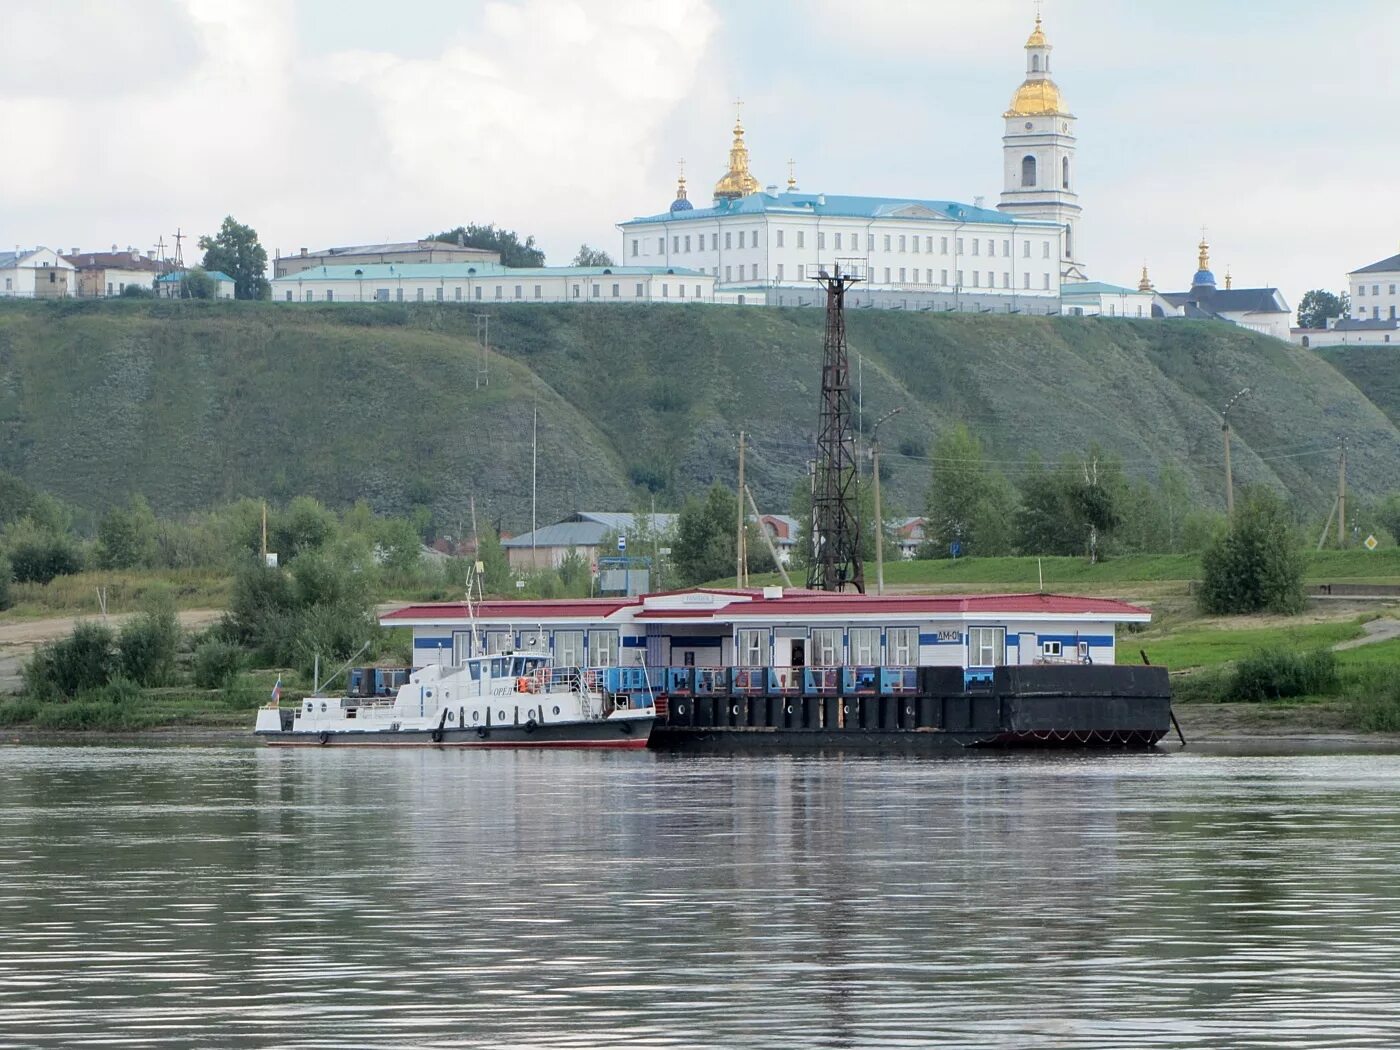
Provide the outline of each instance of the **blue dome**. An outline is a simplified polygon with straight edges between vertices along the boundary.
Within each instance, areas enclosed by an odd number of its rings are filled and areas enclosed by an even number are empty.
[[[682,198],[678,198],[671,203],[669,211],[673,213],[689,210],[693,210],[693,205],[686,199]]]
[[[1192,282],[1192,287],[1216,287],[1216,280],[1214,275],[1209,269],[1203,269],[1197,271],[1193,277]]]

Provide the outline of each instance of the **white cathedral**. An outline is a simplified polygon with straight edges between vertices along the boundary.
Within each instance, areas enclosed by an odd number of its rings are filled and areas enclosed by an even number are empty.
[[[697,208],[689,201],[683,172],[669,211],[622,222],[622,265],[698,270],[714,278],[714,301],[744,304],[815,305],[819,293],[811,279],[819,269],[839,264],[865,278],[847,297],[854,306],[1060,314],[1063,286],[1085,283],[1075,156],[1075,121],[1051,76],[1051,48],[1038,17],[1026,45],[1026,75],[1004,115],[1004,189],[996,209],[942,200],[851,196],[800,192],[791,174],[785,191],[761,185],[751,173],[742,124],[736,120],[727,173],[716,183],[711,207]]]

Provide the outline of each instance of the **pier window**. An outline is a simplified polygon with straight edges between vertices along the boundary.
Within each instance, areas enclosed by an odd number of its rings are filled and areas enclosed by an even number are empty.
[[[818,628],[812,630],[809,662],[815,666],[840,666],[842,653],[842,640],[840,628]]]
[[[484,652],[488,654],[500,653],[512,648],[511,632],[507,630],[491,630],[484,632]]]
[[[968,645],[969,667],[990,667],[1003,666],[1005,661],[1006,631],[1005,627],[970,627],[968,633]]]
[[[767,629],[745,629],[737,632],[737,662],[739,666],[750,667],[767,667],[769,662],[768,633]]]
[[[584,632],[574,630],[562,630],[554,632],[553,652],[555,664],[562,667],[576,667],[581,665],[584,652]]]
[[[904,667],[917,665],[917,656],[918,632],[916,628],[908,627],[893,627],[886,631],[886,663],[891,666]]]
[[[591,630],[588,635],[589,666],[596,667],[617,666],[619,639],[617,630],[611,630]]]
[[[873,666],[879,662],[880,644],[880,632],[878,628],[852,628],[849,635],[850,663],[857,666]]]

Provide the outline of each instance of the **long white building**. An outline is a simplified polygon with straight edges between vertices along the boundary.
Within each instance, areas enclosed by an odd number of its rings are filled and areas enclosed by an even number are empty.
[[[549,267],[516,268],[484,263],[430,263],[343,265],[313,267],[271,280],[272,298],[280,302],[363,302],[516,303],[565,302],[622,303],[655,302],[677,303],[714,301],[714,281],[709,274],[678,266]]]
[[[1074,121],[1050,75],[1050,47],[1038,19],[1026,46],[1026,77],[1003,116],[1004,190],[997,209],[922,196],[880,197],[800,192],[791,176],[784,192],[773,186],[763,189],[750,171],[743,126],[736,120],[726,173],[716,183],[712,206],[697,209],[689,200],[683,173],[669,210],[620,222],[622,261],[628,265],[682,266],[709,274],[715,281],[715,301],[749,304],[799,305],[818,301],[812,279],[820,269],[838,265],[865,278],[847,297],[852,305],[1058,314],[1062,282],[1083,280],[1077,228],[1081,212],[1076,186]]]

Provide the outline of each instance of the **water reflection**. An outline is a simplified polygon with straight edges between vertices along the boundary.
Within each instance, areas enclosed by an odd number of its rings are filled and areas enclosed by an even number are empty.
[[[557,754],[5,747],[0,763],[0,1045],[387,1047],[801,1046],[1328,1047],[1397,1045],[1400,910],[1391,887],[1400,852],[1396,756],[1261,758],[1167,755],[949,760]]]

